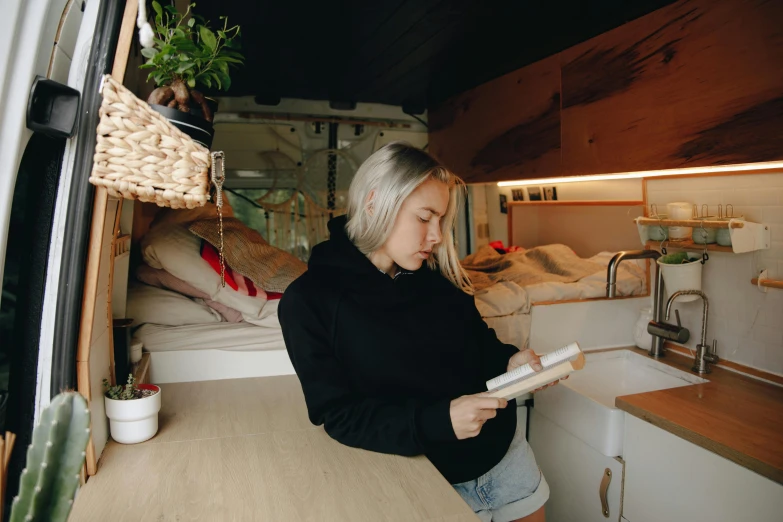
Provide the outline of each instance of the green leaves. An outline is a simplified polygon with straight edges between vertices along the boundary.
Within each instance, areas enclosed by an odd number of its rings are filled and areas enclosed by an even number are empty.
[[[178,68],[177,66],[176,73],[181,74],[188,70],[196,65],[194,62],[181,62],[181,63]]]
[[[148,60],[139,68],[151,70],[147,80],[152,80],[159,86],[169,84],[177,80],[182,80],[191,88],[201,85],[226,91],[231,85],[230,73],[232,69],[244,63],[244,56],[238,51],[241,47],[239,43],[240,26],[229,27],[227,17],[220,16],[221,25],[214,32],[205,19],[191,12],[196,3],[190,4],[184,14],[180,14],[173,5],[162,6],[158,1],[153,1],[152,6],[155,13],[155,47],[141,50],[141,54]]]
[[[215,35],[207,27],[202,25],[203,26],[199,26],[199,32],[201,40],[208,49],[213,50],[215,49],[217,44]]]

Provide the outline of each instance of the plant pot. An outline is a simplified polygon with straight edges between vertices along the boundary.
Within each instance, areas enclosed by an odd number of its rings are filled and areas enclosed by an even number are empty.
[[[115,400],[104,396],[106,414],[110,421],[110,430],[111,436],[115,441],[125,444],[133,444],[143,442],[150,439],[158,432],[158,413],[161,407],[161,389],[157,386],[149,384],[139,384],[137,388],[157,391],[154,395],[140,399],[124,400]]]
[[[683,264],[669,264],[661,263],[660,257],[656,262],[660,268],[664,281],[665,289],[670,297],[674,292],[681,290],[701,290],[702,284],[702,263],[698,260]],[[698,295],[685,295],[678,298],[679,302],[687,302],[699,299]],[[698,259],[698,256],[689,255],[690,259]]]
[[[216,99],[204,96],[204,98],[213,115],[217,113],[219,105]],[[191,106],[189,113],[195,117],[203,119],[203,113],[201,107],[194,103]]]
[[[206,148],[210,149],[214,136],[214,129],[212,124],[201,117],[192,113],[187,113],[161,105],[151,104],[151,108],[165,117],[171,123],[181,131]],[[199,110],[196,114],[200,114]]]

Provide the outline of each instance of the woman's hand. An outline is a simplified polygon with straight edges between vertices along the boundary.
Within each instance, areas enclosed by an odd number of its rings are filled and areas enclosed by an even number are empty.
[[[541,371],[543,368],[541,364],[540,357],[531,349],[525,349],[527,350],[520,351],[514,354],[509,360],[507,367],[507,372],[529,363],[535,372]]]
[[[508,362],[507,371],[510,371],[518,367],[529,363],[535,372],[542,371],[543,368],[541,364],[540,358],[531,348],[518,352],[511,357]],[[548,387],[555,385],[560,381],[558,380],[536,389],[532,393],[539,391]],[[569,376],[564,376],[562,380],[567,379]]]
[[[450,406],[450,417],[454,431],[458,439],[461,440],[477,436],[480,432],[485,422],[490,419],[495,417],[497,408],[505,408],[508,403],[507,399],[488,397],[486,392],[477,394],[462,396],[451,401]]]

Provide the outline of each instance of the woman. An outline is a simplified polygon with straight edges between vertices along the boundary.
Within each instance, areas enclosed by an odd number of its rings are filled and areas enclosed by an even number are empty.
[[[302,385],[311,422],[324,427],[329,436],[346,445],[379,452],[410,456],[425,454],[483,520],[501,522],[516,520],[542,521],[549,490],[522,432],[517,429],[515,404],[483,394],[487,380],[529,361],[538,370],[542,369],[535,353],[501,343],[482,319],[474,303],[471,284],[460,265],[451,234],[464,184],[425,152],[398,141],[379,149],[360,166],[349,189],[347,215],[329,221],[330,239],[314,247],[307,272],[289,286],[279,304],[279,316],[288,353]]]

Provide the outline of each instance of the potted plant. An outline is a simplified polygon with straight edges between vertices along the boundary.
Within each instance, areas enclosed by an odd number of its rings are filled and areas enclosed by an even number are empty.
[[[133,375],[129,374],[127,382],[124,386],[111,386],[108,380],[104,379],[105,399],[105,412],[110,421],[110,430],[111,436],[115,441],[125,444],[133,444],[142,442],[151,438],[156,434],[158,427],[158,413],[161,407],[161,391],[159,387],[151,384],[136,384]]]
[[[162,6],[153,0],[154,18],[152,46],[144,47],[140,53],[148,60],[139,68],[151,70],[146,81],[153,80],[156,87],[147,100],[151,107],[160,113],[186,134],[206,147],[210,147],[214,133],[212,122],[218,103],[206,97],[196,87],[205,87],[209,89],[228,90],[231,84],[230,69],[243,63],[244,57],[239,51],[240,26],[236,25],[229,27],[227,17],[220,17],[223,27],[214,32],[203,18],[191,13],[195,4],[190,4],[183,15],[172,5]]]

